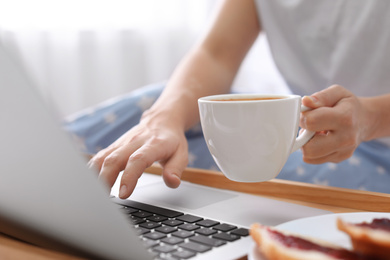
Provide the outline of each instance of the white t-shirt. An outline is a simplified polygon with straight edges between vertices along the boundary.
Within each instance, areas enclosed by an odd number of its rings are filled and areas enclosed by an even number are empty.
[[[267,36],[275,63],[287,83],[293,92],[300,95],[309,95],[334,84],[342,85],[358,96],[375,96],[390,93],[390,1],[386,0],[256,0],[261,25]],[[380,140],[390,146],[390,138],[384,138]]]

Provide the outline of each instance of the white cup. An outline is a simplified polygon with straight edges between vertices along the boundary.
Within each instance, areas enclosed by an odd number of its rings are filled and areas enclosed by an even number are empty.
[[[227,94],[203,97],[198,100],[202,129],[208,148],[216,163],[227,178],[240,182],[259,182],[269,180],[276,177],[283,167],[291,153],[297,150],[310,140],[315,133],[306,130],[297,137],[299,125],[300,113],[310,109],[301,105],[301,97],[297,95],[273,95],[251,94]]]

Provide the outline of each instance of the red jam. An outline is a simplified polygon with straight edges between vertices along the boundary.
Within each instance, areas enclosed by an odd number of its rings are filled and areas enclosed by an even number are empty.
[[[327,255],[337,259],[351,260],[362,259],[374,259],[370,258],[364,257],[356,253],[343,249],[337,249],[329,247],[322,246],[314,243],[310,241],[294,236],[289,235],[285,235],[275,230],[268,229],[272,238],[278,241],[287,247],[302,250],[310,250],[320,252]]]
[[[376,229],[385,231],[390,232],[390,219],[382,218],[376,218],[378,219],[374,219],[371,223],[364,222],[357,224],[353,224],[360,227],[367,227],[372,229]]]

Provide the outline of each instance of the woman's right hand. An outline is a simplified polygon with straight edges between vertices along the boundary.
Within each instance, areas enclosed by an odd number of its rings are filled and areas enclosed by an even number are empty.
[[[188,162],[188,146],[184,131],[179,124],[175,124],[175,120],[167,115],[153,118],[146,112],[139,124],[131,129],[109,146],[99,152],[90,160],[89,165],[99,171],[99,178],[103,179],[111,188],[122,170],[123,172],[120,183],[119,197],[124,199],[130,196],[136,186],[138,178],[141,176],[145,169],[152,165],[155,162],[159,162],[163,168],[162,176],[165,182],[168,187],[175,188],[179,186],[181,175]]]
[[[91,159],[90,165],[99,170],[101,178],[105,180],[110,187],[114,184],[120,172],[124,171],[121,179],[119,197],[126,198],[133,192],[138,179],[147,167],[158,161],[163,167],[163,177],[167,186],[174,188],[179,186],[181,175],[188,162],[188,145],[184,131],[199,122],[197,99],[204,96],[227,93],[242,62],[253,43],[259,34],[261,29],[254,1],[250,0],[225,0],[221,5],[214,22],[202,41],[197,45],[183,59],[175,70],[162,94],[150,110],[144,114],[139,124],[127,132],[116,141]]]

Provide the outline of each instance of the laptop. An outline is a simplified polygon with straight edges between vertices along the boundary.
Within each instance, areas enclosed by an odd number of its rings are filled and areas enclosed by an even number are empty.
[[[298,218],[326,214],[331,212],[241,193],[211,188],[185,182],[177,189],[168,189],[159,176],[145,173],[140,179],[137,188],[128,201],[116,197],[118,193],[118,182],[109,193],[106,186],[97,179],[96,173],[87,168],[87,162],[66,133],[62,130],[58,121],[49,108],[43,101],[19,63],[0,43],[0,120],[1,124],[0,137],[0,232],[36,245],[84,257],[98,259],[235,259],[245,255],[250,251],[251,239],[247,232],[251,223],[258,222],[268,225],[275,225]]]

